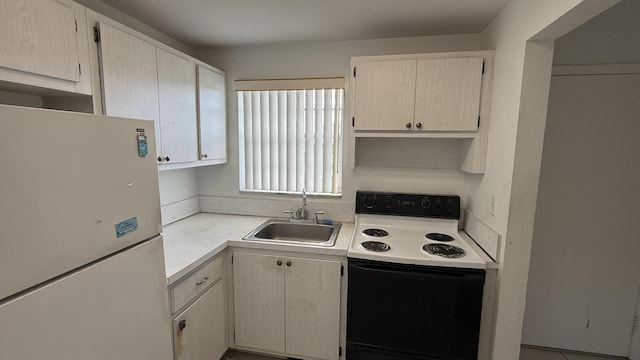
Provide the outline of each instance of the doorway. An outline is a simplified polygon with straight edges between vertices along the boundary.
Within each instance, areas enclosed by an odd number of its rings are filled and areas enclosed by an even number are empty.
[[[608,65],[559,67],[552,79],[541,169],[522,342],[529,345],[627,357],[636,360],[640,355],[631,344],[637,344],[638,336],[631,337],[640,283],[640,263],[636,255],[640,249],[640,236],[636,234],[634,223],[640,218],[640,207],[636,205],[640,197],[640,142],[635,134],[640,132],[640,65],[627,64],[620,66]],[[579,51],[581,46],[605,49],[608,63],[614,61],[616,55],[609,43],[593,41],[604,32],[628,31],[637,25],[625,22],[640,15],[640,1],[626,0],[566,36],[572,41],[559,40],[556,44],[556,61],[571,52],[574,60],[592,62],[598,56]],[[614,62],[640,62],[640,47],[633,43],[617,44],[619,60]],[[605,37],[609,39],[629,39],[628,34],[619,36],[609,33]],[[628,48],[636,49],[638,53],[628,52]]]

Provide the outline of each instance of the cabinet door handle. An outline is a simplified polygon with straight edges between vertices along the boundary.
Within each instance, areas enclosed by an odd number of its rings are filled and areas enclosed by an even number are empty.
[[[157,160],[159,161],[157,162],[162,162],[164,161],[169,162],[170,160],[169,156],[164,157],[164,158],[160,156],[158,156]]]
[[[291,261],[287,261],[286,264],[286,266],[290,267],[292,264],[292,262]]]
[[[411,122],[407,122],[405,126],[407,127],[405,128],[409,128],[408,129],[412,127],[412,123]]]
[[[206,277],[203,277],[200,281],[196,282],[196,286],[198,286],[203,284],[211,277],[207,276],[204,276]]]
[[[416,126],[418,129],[422,128],[422,124],[421,123],[417,123]]]
[[[209,156],[207,154],[201,154],[201,158],[205,159]]]
[[[278,260],[277,263],[278,266],[281,266],[282,264],[282,260]]]

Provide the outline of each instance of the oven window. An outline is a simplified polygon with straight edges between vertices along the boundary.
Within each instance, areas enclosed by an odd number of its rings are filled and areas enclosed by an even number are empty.
[[[349,259],[347,334],[347,355],[349,360],[370,359],[476,359],[477,355],[484,281],[484,270],[405,265],[353,259]]]

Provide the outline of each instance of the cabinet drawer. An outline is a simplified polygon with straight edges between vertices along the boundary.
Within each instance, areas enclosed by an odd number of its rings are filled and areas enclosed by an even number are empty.
[[[172,301],[172,312],[174,313],[181,309],[188,303],[202,293],[212,285],[221,280],[223,272],[223,257],[219,256],[200,268],[173,287],[171,291]]]

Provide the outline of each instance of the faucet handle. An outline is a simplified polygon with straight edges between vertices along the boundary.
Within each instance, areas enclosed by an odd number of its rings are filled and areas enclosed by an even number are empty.
[[[317,225],[319,220],[318,218],[318,215],[320,215],[324,214],[324,211],[317,211],[315,212],[314,213],[314,218],[313,218],[316,223]]]
[[[293,217],[293,211],[291,210],[286,210],[282,212],[288,214],[289,214],[289,219],[290,221]]]

